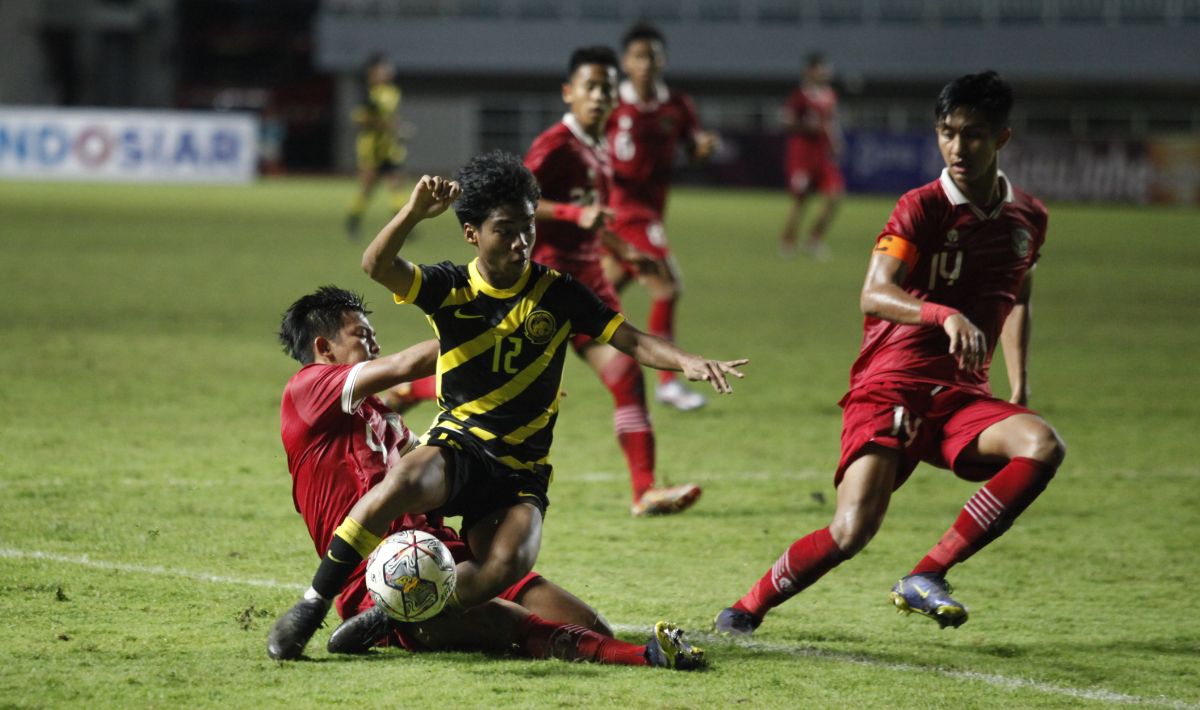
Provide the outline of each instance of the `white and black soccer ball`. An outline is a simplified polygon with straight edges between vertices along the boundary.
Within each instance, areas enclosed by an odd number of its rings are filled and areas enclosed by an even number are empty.
[[[375,603],[397,621],[414,622],[429,619],[440,612],[455,589],[456,583],[455,563],[449,549],[439,540],[425,531],[405,530],[385,538],[369,557],[365,576],[368,591]]]

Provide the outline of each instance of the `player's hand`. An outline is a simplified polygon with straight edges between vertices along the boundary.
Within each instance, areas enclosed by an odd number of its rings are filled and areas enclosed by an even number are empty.
[[[731,375],[739,379],[745,377],[737,368],[749,363],[748,359],[741,359],[729,361],[718,361],[695,356],[684,363],[682,371],[686,378],[691,381],[706,381],[710,383],[715,391],[722,394],[732,392],[732,388],[726,376]]]
[[[1019,385],[1013,389],[1009,402],[1021,406],[1027,406],[1029,397],[1028,386],[1026,385]]]
[[[702,131],[694,135],[693,158],[698,161],[706,160],[714,154],[720,147],[720,138],[715,132],[707,131]]]
[[[607,227],[614,218],[614,213],[612,209],[600,206],[593,205],[581,208],[575,224],[585,230],[592,231]]]
[[[983,332],[961,313],[956,313],[945,320],[943,328],[950,340],[949,353],[954,356],[960,369],[971,371],[978,371],[983,367],[987,352],[987,346],[986,337]]]
[[[640,274],[649,274],[664,275],[666,266],[665,263],[631,245],[626,244],[618,258],[632,266]]]
[[[415,185],[409,201],[406,207],[412,215],[420,219],[436,217],[445,211],[461,193],[461,188],[457,182],[438,176],[423,175]]]

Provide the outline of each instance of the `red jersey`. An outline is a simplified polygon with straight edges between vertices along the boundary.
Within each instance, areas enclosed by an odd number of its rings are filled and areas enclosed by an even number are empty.
[[[795,88],[789,98],[786,107],[795,126],[803,126],[815,121],[822,127],[817,133],[811,133],[795,130],[788,136],[787,149],[789,157],[794,160],[809,157],[816,153],[820,155],[830,155],[832,150],[832,140],[829,134],[829,128],[835,120],[837,105],[837,95],[831,87],[802,87]]]
[[[365,363],[354,365],[309,364],[299,370],[286,384],[281,403],[281,434],[293,483],[293,499],[308,528],[318,554],[323,556],[337,526],[343,521],[356,501],[385,476],[388,466],[415,438],[398,415],[374,395],[356,402],[351,400],[356,377]],[[410,528],[423,530],[442,538],[443,530],[431,527],[424,514],[399,519],[389,532]]]
[[[944,171],[939,179],[902,196],[877,241],[876,251],[901,256],[909,266],[903,288],[914,297],[958,309],[987,336],[988,354],[983,370],[976,372],[961,371],[948,351],[949,339],[941,327],[922,325],[902,325],[867,316],[860,355],[851,369],[851,389],[879,383],[927,383],[957,387],[990,396],[987,368],[1004,323],[1015,302],[1023,280],[1036,261],[1046,233],[1047,212],[1040,200],[1013,188],[1002,172],[999,177],[1006,196],[989,215],[972,205]]]
[[[572,114],[567,113],[561,122],[548,129],[535,139],[525,157],[525,165],[537,179],[544,198],[551,201],[572,204],[582,207],[607,204],[611,167],[606,147],[586,133]],[[532,254],[532,260],[558,268],[572,264],[600,263],[600,238],[596,232],[585,230],[570,222],[559,220],[539,220],[536,225],[537,237]]]
[[[619,87],[620,103],[608,120],[606,133],[613,160],[613,183],[610,204],[619,211],[632,210],[650,211],[660,221],[665,211],[667,193],[673,172],[677,145],[681,139],[690,141],[700,128],[696,110],[692,101],[686,94],[671,91],[663,84],[656,85],[656,97],[648,102],[641,102],[632,84],[626,80]]]

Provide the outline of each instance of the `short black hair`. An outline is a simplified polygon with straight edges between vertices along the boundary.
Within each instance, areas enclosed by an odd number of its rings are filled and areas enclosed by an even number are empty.
[[[596,64],[618,70],[618,61],[616,55],[610,47],[599,45],[578,48],[572,54],[569,61],[567,75],[568,81],[580,66]]]
[[[461,225],[470,224],[478,228],[496,208],[510,205],[536,204],[541,194],[537,181],[518,156],[501,150],[495,150],[477,156],[457,171],[454,178],[460,185],[461,193],[452,206]]]
[[[1009,126],[1009,116],[1014,100],[1012,88],[996,71],[988,70],[980,73],[961,76],[947,84],[940,92],[935,107],[935,121],[939,122],[956,110],[961,108],[973,113],[980,113],[986,118],[993,133],[996,134]]]
[[[665,37],[655,26],[645,22],[638,22],[625,32],[622,38],[622,50],[626,50],[632,42],[643,40],[656,41],[660,43],[665,50],[667,43]]]
[[[342,327],[345,312],[352,311],[366,315],[370,314],[361,295],[330,285],[326,285],[294,302],[283,315],[278,337],[284,352],[302,364],[311,364],[314,360],[312,345],[315,337],[336,338]]]
[[[827,63],[825,56],[822,52],[816,51],[818,52],[812,52],[807,55],[805,59],[805,66],[810,69]]]

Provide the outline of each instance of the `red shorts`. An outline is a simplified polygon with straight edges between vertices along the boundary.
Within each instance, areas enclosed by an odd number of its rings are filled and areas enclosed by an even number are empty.
[[[789,156],[786,169],[789,192],[798,197],[803,197],[814,191],[827,195],[840,195],[844,190],[844,179],[836,161],[827,156],[809,157]]]
[[[337,601],[337,611],[343,620],[374,607],[374,603],[365,588],[365,564],[357,568]],[[399,624],[392,633],[377,645],[384,646],[399,646],[411,652],[427,650],[412,632],[408,625]],[[542,577],[537,571],[532,571],[523,578],[496,597],[513,602],[531,582]],[[457,563],[474,559],[465,541],[443,541]]]
[[[1019,414],[1034,414],[1031,410],[996,398],[956,388],[921,384],[893,385],[882,384],[852,390],[838,403],[844,409],[840,459],[835,477],[835,485],[839,483],[847,467],[860,456],[869,442],[901,451],[901,461],[894,487],[899,488],[911,474],[920,461],[953,470],[955,474],[968,480],[987,480],[997,471],[954,465],[960,453],[991,425]]]
[[[614,233],[622,240],[642,252],[658,260],[665,260],[671,252],[661,216],[649,211],[631,211],[619,212],[613,227]],[[631,264],[621,261],[622,267],[632,275],[636,275],[636,268]]]

